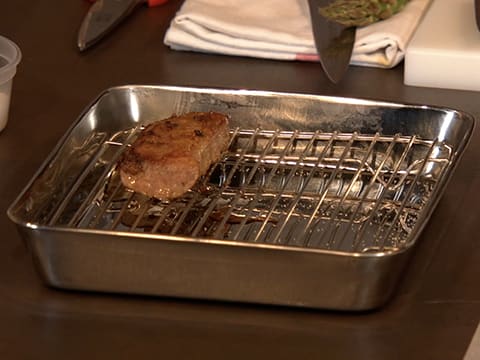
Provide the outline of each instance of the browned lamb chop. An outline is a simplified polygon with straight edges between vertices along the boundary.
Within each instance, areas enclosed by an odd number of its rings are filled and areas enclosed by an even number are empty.
[[[228,116],[213,112],[192,112],[158,121],[148,125],[124,154],[119,163],[120,174],[122,182],[125,186],[135,191],[163,200],[167,200],[180,197],[194,185],[198,178],[205,174],[211,165],[220,159],[222,152],[226,150],[229,140]]]

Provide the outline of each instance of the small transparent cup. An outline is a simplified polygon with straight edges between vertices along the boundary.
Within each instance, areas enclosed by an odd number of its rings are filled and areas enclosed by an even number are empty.
[[[0,132],[4,129],[7,123],[9,110],[12,85],[13,79],[16,73],[17,66],[21,59],[21,52],[18,46],[10,40],[0,35]]]

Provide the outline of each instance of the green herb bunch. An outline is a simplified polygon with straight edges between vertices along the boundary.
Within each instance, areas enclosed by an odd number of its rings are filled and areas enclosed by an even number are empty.
[[[378,21],[386,19],[403,9],[406,4],[409,0],[335,0],[327,6],[319,9],[320,13],[325,17],[331,20],[342,24],[346,26],[366,26]]]

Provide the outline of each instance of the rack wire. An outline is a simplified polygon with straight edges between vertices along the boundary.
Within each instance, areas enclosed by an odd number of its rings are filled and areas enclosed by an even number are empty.
[[[116,166],[119,157],[141,128],[118,132],[99,146],[64,198],[48,215],[48,224],[53,226],[149,233],[264,244],[272,244],[347,252],[371,252],[401,249],[409,244],[412,232],[423,215],[423,211],[452,158],[452,148],[437,140],[424,140],[415,136],[348,133],[334,133],[233,128],[228,151],[182,198],[170,201],[162,201],[133,192],[122,185]]]

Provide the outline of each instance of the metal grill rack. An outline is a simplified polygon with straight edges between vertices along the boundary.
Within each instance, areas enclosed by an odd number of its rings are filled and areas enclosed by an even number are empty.
[[[186,195],[174,201],[164,202],[135,193],[122,186],[116,168],[117,159],[141,128],[119,132],[101,144],[62,202],[49,212],[47,224],[55,226],[175,235],[209,239],[314,248],[353,253],[357,252],[396,251],[408,245],[409,235],[422,217],[422,212],[451,158],[453,149],[442,142],[398,134],[393,136],[357,134],[247,129],[238,128],[231,131],[231,140],[228,151]]]

